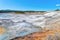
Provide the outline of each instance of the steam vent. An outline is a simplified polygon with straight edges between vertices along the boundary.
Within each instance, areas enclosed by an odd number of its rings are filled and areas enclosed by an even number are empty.
[[[60,40],[60,11],[53,11],[51,12],[46,12],[42,14],[32,14],[34,13],[28,14],[22,14],[10,13],[6,13],[8,14],[4,13],[0,14],[0,40]]]

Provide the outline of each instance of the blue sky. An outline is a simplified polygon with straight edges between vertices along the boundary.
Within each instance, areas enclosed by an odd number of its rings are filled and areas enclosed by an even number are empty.
[[[7,10],[5,9],[17,10],[53,10],[58,8],[56,5],[57,3],[60,4],[60,0],[0,0],[0,11],[2,9]],[[60,8],[60,7],[59,6],[59,8]]]

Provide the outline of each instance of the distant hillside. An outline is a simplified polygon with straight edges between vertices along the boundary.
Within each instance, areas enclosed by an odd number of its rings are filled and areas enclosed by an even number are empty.
[[[0,10],[0,13],[11,13],[22,14],[44,14],[48,12],[46,11],[26,11],[14,10]],[[60,11],[60,9],[55,9],[57,10],[53,10],[56,11]]]
[[[7,13],[12,12],[19,13],[30,12],[34,12],[32,13],[37,12],[47,12],[45,11],[24,11],[12,10],[0,10],[0,13]]]
[[[43,13],[47,11],[26,11],[14,10],[0,10],[0,13],[8,13],[12,12],[19,13],[23,13],[27,12],[32,13],[39,12]],[[57,10],[53,10],[56,11],[60,11],[60,9],[55,9]]]
[[[60,9],[56,9],[55,11],[60,11]]]

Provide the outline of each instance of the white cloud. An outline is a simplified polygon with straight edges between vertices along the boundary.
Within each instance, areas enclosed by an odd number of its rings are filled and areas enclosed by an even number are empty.
[[[60,4],[56,4],[56,6],[60,6]]]

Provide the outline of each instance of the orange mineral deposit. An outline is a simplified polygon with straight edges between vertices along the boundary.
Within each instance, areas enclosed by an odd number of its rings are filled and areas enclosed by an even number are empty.
[[[4,27],[0,27],[0,35],[4,33],[5,33],[6,29]]]

